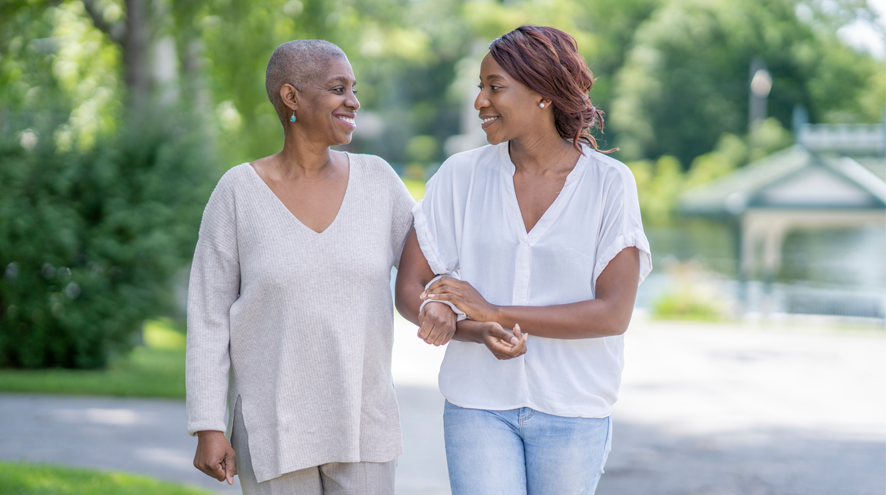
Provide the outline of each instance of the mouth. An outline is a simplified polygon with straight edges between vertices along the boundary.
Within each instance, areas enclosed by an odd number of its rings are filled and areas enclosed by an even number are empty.
[[[481,116],[482,122],[482,128],[485,129],[487,128],[499,119],[499,117],[497,116],[489,116],[485,117]]]
[[[352,129],[356,129],[355,116],[350,116],[338,114],[334,114],[335,118],[343,123],[347,126]]]

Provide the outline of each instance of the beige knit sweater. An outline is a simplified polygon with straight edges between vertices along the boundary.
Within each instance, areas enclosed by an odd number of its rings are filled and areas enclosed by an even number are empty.
[[[324,232],[316,233],[293,216],[248,163],[233,168],[222,177],[205,209],[190,277],[188,309],[187,363],[187,407],[189,435],[205,430],[231,431],[232,418],[225,420],[226,410],[240,396],[254,470],[259,483],[292,471],[331,462],[385,462],[397,458],[402,452],[398,408],[392,382],[393,307],[390,286],[391,266],[396,266],[412,222],[411,210],[414,203],[401,180],[384,160],[374,156],[350,154],[350,169],[346,192],[338,216]]]

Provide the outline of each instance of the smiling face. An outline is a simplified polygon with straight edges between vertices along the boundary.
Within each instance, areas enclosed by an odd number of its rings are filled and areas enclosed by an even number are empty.
[[[475,101],[474,106],[478,110],[482,127],[487,135],[487,141],[491,144],[497,144],[514,139],[519,139],[538,131],[540,122],[551,114],[539,106],[543,101],[548,108],[549,101],[512,77],[495,61],[491,54],[487,54],[481,63],[480,78],[480,92]]]
[[[352,69],[346,58],[335,57],[325,64],[325,73],[317,75],[296,91],[297,95],[295,111],[298,125],[311,137],[311,141],[321,145],[330,146],[349,143],[356,127],[355,118],[360,105],[356,97],[355,80]],[[281,94],[285,101],[286,96]]]

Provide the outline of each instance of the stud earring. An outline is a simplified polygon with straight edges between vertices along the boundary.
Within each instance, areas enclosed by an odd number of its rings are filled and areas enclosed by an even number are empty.
[[[541,108],[545,108],[545,105],[542,101],[540,104],[539,102],[539,107]]]
[[[293,110],[293,114],[290,119],[290,122],[296,122],[296,118],[295,113]]]

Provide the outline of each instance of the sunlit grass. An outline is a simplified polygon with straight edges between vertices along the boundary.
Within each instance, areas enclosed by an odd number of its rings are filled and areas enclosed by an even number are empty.
[[[211,493],[200,489],[161,481],[149,477],[119,473],[10,462],[0,462],[0,493],[7,495],[104,495],[108,494],[121,495],[207,495]]]
[[[425,186],[426,182],[422,180],[404,178],[403,180],[408,190],[412,196],[416,201],[423,199],[425,195]]]
[[[60,369],[38,370],[0,370],[0,392],[36,393],[144,397],[185,398],[185,333],[176,328],[170,320],[159,319],[146,322],[143,335],[146,346],[135,348],[129,355],[114,359],[106,370],[74,370]]]

